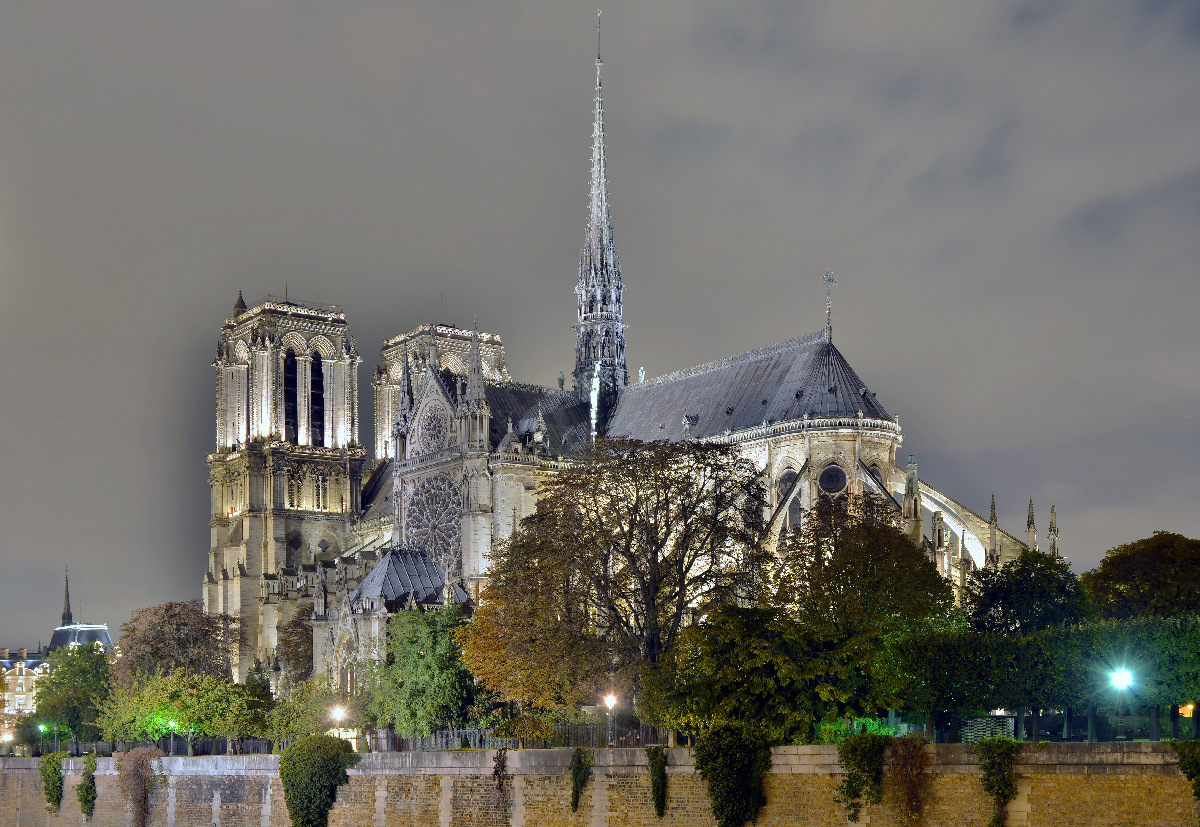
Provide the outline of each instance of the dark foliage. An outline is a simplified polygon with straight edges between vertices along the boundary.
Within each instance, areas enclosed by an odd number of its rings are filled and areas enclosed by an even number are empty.
[[[149,798],[161,780],[152,763],[163,756],[162,751],[149,747],[138,747],[126,753],[117,761],[118,779],[119,787],[129,806],[132,827],[146,827],[149,814]]]
[[[591,751],[576,747],[573,752],[569,767],[572,779],[571,808],[572,812],[577,811],[583,789],[592,774],[592,770],[594,757]]]
[[[717,827],[742,827],[746,821],[754,822],[766,800],[763,790],[763,782],[771,764],[770,744],[761,731],[740,723],[716,723],[698,740],[695,750],[696,768],[706,783]]]
[[[1007,563],[998,569],[986,568],[971,573],[968,578],[964,607],[970,627],[976,632],[1017,635],[1026,635],[1048,628],[1082,622],[1090,617],[1093,611],[1076,576],[1066,561],[1038,551],[1024,551],[1018,558]]]
[[[651,782],[651,793],[656,815],[660,819],[664,817],[666,811],[667,795],[667,756],[664,748],[660,746],[646,747],[648,766]]]
[[[931,758],[926,749],[927,743],[922,733],[912,733],[892,740],[888,751],[887,784],[890,796],[895,802],[902,823],[915,826],[921,822],[925,806],[931,795]]]
[[[989,827],[1003,827],[1006,815],[1006,806],[1016,797],[1016,779],[1014,770],[1015,758],[1022,746],[1020,742],[1006,737],[995,737],[979,741],[972,747],[978,759],[982,770],[982,786],[996,808],[995,813],[989,823]]]
[[[65,750],[42,755],[39,766],[47,812],[56,814],[60,808],[64,790],[64,778],[62,763],[69,756]]]
[[[358,760],[349,741],[322,734],[300,738],[285,749],[280,758],[280,777],[292,827],[326,827],[328,814],[336,799],[337,787],[349,781],[346,769]]]
[[[1103,617],[1119,619],[1142,617],[1165,617],[1200,614],[1200,540],[1186,538],[1178,534],[1160,531],[1151,537],[1110,549],[1097,569],[1081,575],[1082,586]]]
[[[229,615],[205,613],[198,600],[186,602],[170,602],[135,611],[129,621],[122,625],[119,646],[122,656],[114,663],[113,676],[121,685],[131,685],[135,676],[181,669],[190,673],[204,674],[226,679],[231,677],[231,655],[238,648],[239,620]]]
[[[92,755],[88,755],[83,758],[83,772],[81,780],[74,788],[85,821],[91,821],[98,794],[95,778],[95,772],[97,768],[95,757]]]
[[[845,771],[838,785],[835,800],[846,808],[848,820],[857,824],[863,803],[878,804],[882,801],[882,787],[885,751],[894,738],[890,736],[867,732],[848,736],[838,743],[837,748],[840,763]]]
[[[306,679],[311,675],[313,664],[313,632],[311,622],[313,611],[312,603],[299,607],[293,618],[278,627],[276,652],[279,658],[281,668],[292,684]]]

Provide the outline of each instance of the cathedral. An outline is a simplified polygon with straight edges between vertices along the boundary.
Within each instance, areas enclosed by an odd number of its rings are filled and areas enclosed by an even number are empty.
[[[912,455],[900,465],[901,426],[834,346],[831,302],[827,301],[824,329],[656,378],[629,380],[622,313],[624,288],[609,203],[601,65],[597,58],[588,224],[575,289],[577,338],[574,371],[551,388],[512,380],[499,334],[439,324],[425,324],[384,342],[373,380],[375,415],[373,457],[359,441],[358,348],[342,309],[268,296],[251,307],[239,298],[222,328],[216,354],[216,449],[208,458],[211,493],[210,552],[202,589],[205,609],[240,617],[243,643],[235,663],[239,679],[257,663],[274,667],[277,629],[311,604],[315,671],[346,687],[354,659],[376,656],[386,618],[394,611],[475,602],[487,577],[488,552],[534,510],[540,484],[570,463],[572,454],[599,436],[627,437],[645,441],[698,439],[733,445],[759,467],[770,489],[770,544],[823,494],[875,492],[894,504],[903,529],[928,552],[959,594],[971,569],[1002,564],[1037,543],[1032,501],[1024,541],[998,528],[994,498],[987,518],[921,479]],[[1057,515],[1051,510],[1049,551],[1058,554]]]

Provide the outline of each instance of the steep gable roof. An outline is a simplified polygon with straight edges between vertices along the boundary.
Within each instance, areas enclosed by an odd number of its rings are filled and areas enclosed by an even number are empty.
[[[866,418],[892,419],[822,331],[667,375],[625,388],[607,427],[607,434],[649,441],[710,437],[729,431],[737,431],[769,423],[802,419],[806,413],[812,418],[855,417],[860,409]]]

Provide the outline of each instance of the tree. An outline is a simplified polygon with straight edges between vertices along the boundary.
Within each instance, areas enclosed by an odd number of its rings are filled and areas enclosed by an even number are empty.
[[[289,682],[295,683],[311,676],[313,668],[313,632],[310,620],[313,612],[313,604],[308,604],[299,608],[293,618],[286,623],[279,626],[277,630],[277,654],[283,671]]]
[[[392,726],[403,736],[426,735],[439,728],[465,725],[476,694],[473,677],[461,659],[460,648],[452,633],[468,621],[461,606],[453,605],[436,612],[406,611],[395,614],[387,623],[386,662],[367,666],[364,671],[372,696],[371,708],[380,726]]]
[[[472,673],[507,699],[535,705],[569,705],[613,679],[618,687],[637,688],[643,668],[654,664],[671,649],[689,616],[727,595],[753,596],[761,585],[765,553],[759,548],[764,526],[765,493],[754,465],[730,447],[697,442],[653,443],[603,439],[543,487],[536,511],[509,542],[497,548],[491,558],[491,580],[477,615],[464,634],[464,655]]]
[[[123,685],[129,686],[137,675],[159,671],[168,672],[178,669],[228,679],[232,673],[232,655],[237,649],[239,620],[229,615],[204,613],[199,601],[170,602],[135,611],[130,620],[121,627],[122,635],[118,643],[120,655],[114,666],[114,680]]]
[[[281,743],[290,742],[300,738],[325,732],[331,728],[330,709],[342,702],[338,695],[312,678],[295,684],[288,697],[278,701],[269,714],[267,727],[270,737]]]
[[[1102,616],[1115,619],[1127,619],[1137,617],[1168,617],[1189,614],[1200,614],[1200,541],[1164,531],[1156,531],[1153,536],[1108,550],[1103,561],[1096,569],[1081,575],[1083,588]]]
[[[1078,579],[1065,561],[1037,551],[1028,550],[998,569],[989,568],[973,572],[968,576],[964,607],[971,628],[977,632],[1026,635],[1059,625],[1079,623],[1089,617],[1092,611]]]
[[[109,694],[109,663],[107,653],[98,645],[82,645],[69,647],[59,647],[50,654],[50,671],[39,679],[36,686],[37,718],[67,729],[75,740],[95,740],[99,734],[97,722],[100,706]]]

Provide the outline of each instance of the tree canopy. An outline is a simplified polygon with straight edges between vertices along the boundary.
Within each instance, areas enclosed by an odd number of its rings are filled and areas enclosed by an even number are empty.
[[[604,439],[542,487],[535,514],[522,521],[521,530],[491,554],[490,581],[474,621],[463,634],[465,659],[474,674],[507,699],[538,707],[571,706],[612,680],[626,689],[637,686],[643,668],[654,664],[672,647],[690,615],[726,595],[752,596],[761,587],[764,555],[759,546],[764,527],[765,492],[754,466],[731,447],[694,442],[652,443]]]
[[[292,619],[277,628],[277,653],[282,670],[289,682],[293,684],[308,678],[313,672],[313,632],[311,621],[314,606],[310,603],[300,607]]]
[[[461,606],[453,605],[438,611],[402,611],[392,616],[387,625],[386,658],[384,663],[367,665],[363,670],[372,698],[370,706],[380,726],[392,726],[403,736],[427,735],[438,728],[463,726],[467,721],[476,693],[473,677],[461,659],[459,645],[452,633],[468,621]]]
[[[68,730],[76,740],[95,740],[100,732],[97,723],[100,707],[109,694],[109,656],[99,645],[81,645],[69,647],[59,647],[50,654],[50,671],[38,679],[36,686],[36,706],[38,719],[53,723]]]
[[[1080,583],[1066,561],[1038,551],[1028,550],[999,568],[987,568],[975,571],[968,576],[964,607],[971,628],[976,632],[1026,635],[1054,626],[1081,622],[1091,616],[1092,610]]]
[[[1109,549],[1101,563],[1095,570],[1081,574],[1083,588],[1102,616],[1115,619],[1126,619],[1138,617],[1167,617],[1200,613],[1200,541],[1164,531],[1157,531],[1153,536]]]
[[[229,615],[205,613],[198,601],[170,602],[135,611],[129,621],[122,625],[118,648],[121,654],[114,666],[114,678],[123,685],[130,686],[135,676],[161,671],[170,672],[178,669],[225,679],[231,677],[232,657],[237,648],[239,620]]]

